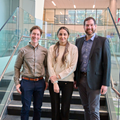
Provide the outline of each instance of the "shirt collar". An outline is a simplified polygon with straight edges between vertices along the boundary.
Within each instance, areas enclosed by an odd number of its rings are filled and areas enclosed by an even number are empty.
[[[29,45],[32,49],[33,48],[37,49],[36,48],[38,49],[39,43],[38,44],[36,47],[32,46],[30,42],[29,41]]]
[[[95,37],[96,34],[94,32],[94,35],[89,39],[93,41]],[[84,37],[84,40],[86,40],[86,34]]]

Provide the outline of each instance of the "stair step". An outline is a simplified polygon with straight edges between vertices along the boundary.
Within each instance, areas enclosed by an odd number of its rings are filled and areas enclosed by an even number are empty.
[[[8,88],[10,81],[7,81],[7,82],[3,80],[4,82],[1,81],[0,84],[0,104],[3,99],[5,94],[10,92],[10,90],[8,90]]]
[[[76,119],[81,118],[81,120],[84,119],[84,110],[82,106],[83,105],[79,105],[71,104],[70,109],[70,119]],[[15,101],[13,100],[8,106],[8,114],[11,115],[20,115],[20,113],[22,105],[20,101]],[[42,117],[50,118],[51,116],[51,105],[52,104],[43,102],[42,109]],[[102,106],[100,108],[100,115],[102,119],[102,120],[106,119],[104,120],[109,120],[108,117],[109,119],[108,115],[107,108],[108,107]],[[33,105],[31,104],[30,112],[30,116],[34,115],[33,114]]]
[[[20,116],[11,115],[7,115],[3,120],[20,120]],[[51,120],[51,118],[45,118],[41,117],[41,120]],[[33,118],[34,117],[29,117],[29,120],[32,120]],[[73,119],[76,120],[78,119]],[[71,120],[70,118],[69,120]]]
[[[80,96],[78,91],[73,91],[71,102],[71,104],[81,104],[81,101]],[[44,93],[43,101],[46,102],[50,102],[50,97],[49,90],[46,90]],[[16,100],[21,100],[21,95],[15,90],[13,93],[13,99]],[[105,106],[106,104],[106,100],[105,96],[101,95],[100,100],[100,104],[101,106]]]
[[[7,115],[3,120],[20,120],[20,116],[11,115]],[[49,118],[41,118],[41,120],[52,120]],[[29,120],[32,120],[32,117],[29,117]]]
[[[10,80],[8,79],[2,79],[0,82],[0,90],[2,86],[3,87],[8,87],[8,86],[10,82]]]

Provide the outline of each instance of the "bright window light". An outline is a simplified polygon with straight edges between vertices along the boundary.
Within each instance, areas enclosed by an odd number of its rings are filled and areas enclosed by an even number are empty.
[[[55,6],[57,5],[53,2],[55,1],[52,1],[53,5]]]
[[[74,5],[74,8],[76,8],[76,5]]]

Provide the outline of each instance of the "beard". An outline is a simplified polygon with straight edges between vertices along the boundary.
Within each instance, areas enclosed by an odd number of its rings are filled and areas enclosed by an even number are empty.
[[[85,30],[85,32],[88,36],[92,36],[95,32],[96,31],[92,29],[89,29]],[[92,31],[89,31],[90,30]]]

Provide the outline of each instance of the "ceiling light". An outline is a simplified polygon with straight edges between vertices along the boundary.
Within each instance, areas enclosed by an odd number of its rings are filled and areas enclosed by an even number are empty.
[[[74,8],[76,8],[76,5],[74,5]]]
[[[52,1],[53,5],[55,6],[57,5],[53,2],[55,1]]]
[[[59,13],[62,14],[62,12]]]
[[[95,5],[93,5],[93,8],[95,8]]]

